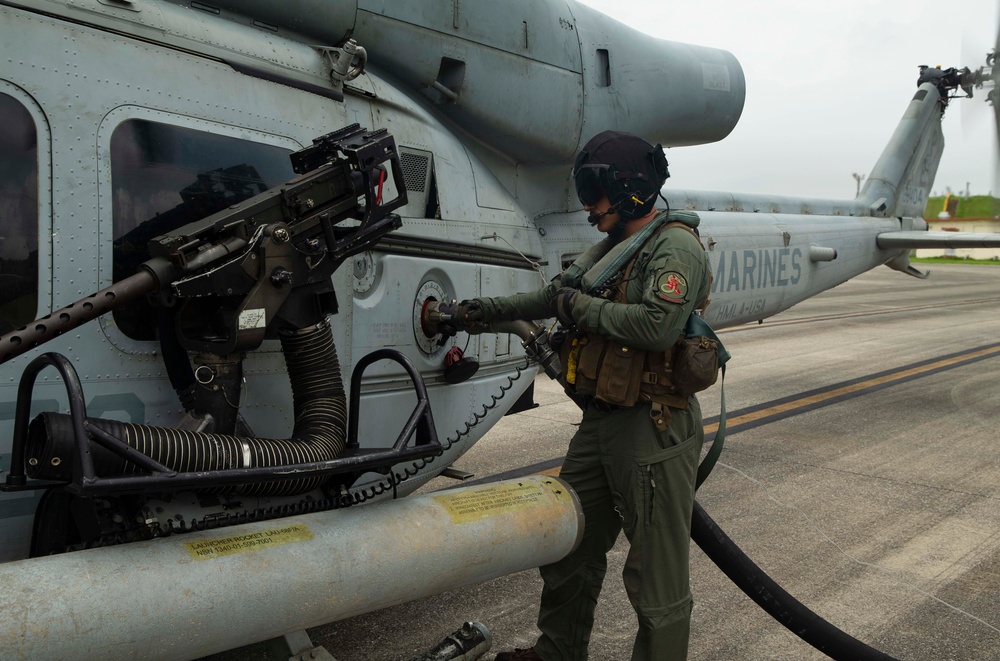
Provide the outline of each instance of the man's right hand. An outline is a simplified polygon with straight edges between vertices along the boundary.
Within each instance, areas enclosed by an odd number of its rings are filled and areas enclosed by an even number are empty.
[[[477,325],[484,317],[484,311],[482,303],[479,299],[467,299],[458,304],[455,315],[456,319],[460,321],[464,327]]]
[[[459,331],[466,331],[473,332],[484,317],[484,310],[481,302],[477,299],[470,299],[457,304],[451,303],[439,303],[438,308],[440,319],[437,329],[444,337],[452,337]]]

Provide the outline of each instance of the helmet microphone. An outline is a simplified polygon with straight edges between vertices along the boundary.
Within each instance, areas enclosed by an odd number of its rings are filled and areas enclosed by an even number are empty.
[[[588,217],[588,221],[592,226],[596,226],[605,216],[615,213],[618,213],[623,202],[621,201],[609,207],[606,211],[596,213],[592,212]]]
[[[588,216],[587,220],[592,226],[596,226],[604,217],[613,212],[610,208],[607,210],[602,212],[596,213],[592,213]]]

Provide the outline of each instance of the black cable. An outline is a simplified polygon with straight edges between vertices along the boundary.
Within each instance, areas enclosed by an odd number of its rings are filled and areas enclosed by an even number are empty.
[[[692,520],[691,537],[706,554],[739,588],[782,625],[816,649],[838,661],[896,661],[893,657],[873,648],[836,627],[812,611],[781,587],[748,557],[709,516],[696,500]]]
[[[521,376],[531,365],[530,359],[525,358],[525,365],[515,367],[516,375],[507,377],[508,383],[500,388],[500,395],[490,395],[491,403],[482,405],[483,409],[481,413],[473,413],[473,419],[472,423],[466,422],[464,430],[456,430],[454,437],[446,440],[440,454],[415,461],[410,466],[403,469],[403,474],[393,472],[388,479],[363,488],[356,492],[348,494],[345,506],[360,504],[392,489],[395,497],[396,487],[404,481],[417,475],[438,456],[442,455],[456,443],[469,433],[488,416],[489,412],[494,409]]]
[[[669,215],[670,211],[670,205],[668,200],[663,196],[662,192],[657,191],[657,193],[659,197],[663,200],[666,206],[665,212]]]

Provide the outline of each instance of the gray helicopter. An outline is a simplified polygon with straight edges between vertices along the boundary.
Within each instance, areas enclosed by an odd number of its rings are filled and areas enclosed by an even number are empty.
[[[648,37],[572,0],[445,2],[209,0],[0,0],[0,229],[0,425],[0,586],[8,604],[0,615],[0,642],[18,658],[193,658],[555,560],[572,547],[582,525],[573,497],[554,479],[406,499],[385,508],[349,507],[404,496],[442,474],[504,415],[531,406],[535,351],[507,333],[442,338],[423,329],[428,303],[536,289],[596,241],[569,178],[573,158],[590,136],[610,126],[672,148],[725,139],[739,121],[747,92],[743,70],[732,53]],[[907,257],[915,247],[1000,247],[1000,235],[929,232],[922,216],[942,151],[941,117],[952,98],[992,85],[998,70],[994,56],[980,69],[925,70],[896,130],[855,200],[830,200],[670,190],[671,205],[696,212],[715,280],[706,319],[715,329],[762,320],[879,265],[924,278]],[[386,549],[396,529],[406,529],[409,548]],[[670,86],[647,86],[649,78],[668,78]]]

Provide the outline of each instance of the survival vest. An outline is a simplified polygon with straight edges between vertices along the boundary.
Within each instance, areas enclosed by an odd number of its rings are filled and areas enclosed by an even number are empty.
[[[702,319],[700,325],[688,323],[677,342],[666,351],[658,352],[641,350],[592,332],[577,331],[569,335],[561,346],[560,356],[563,367],[563,385],[570,393],[594,397],[607,404],[628,407],[640,402],[653,403],[654,419],[664,430],[669,423],[669,413],[664,407],[687,409],[689,396],[713,385],[717,380],[720,354],[718,340],[708,328],[708,336],[697,331],[708,327]],[[641,246],[625,266],[624,276],[613,291],[611,301],[627,303],[626,288]],[[646,241],[665,229],[679,227],[701,240],[689,225],[674,221],[662,225]],[[708,303],[708,295],[695,306],[702,311]]]

